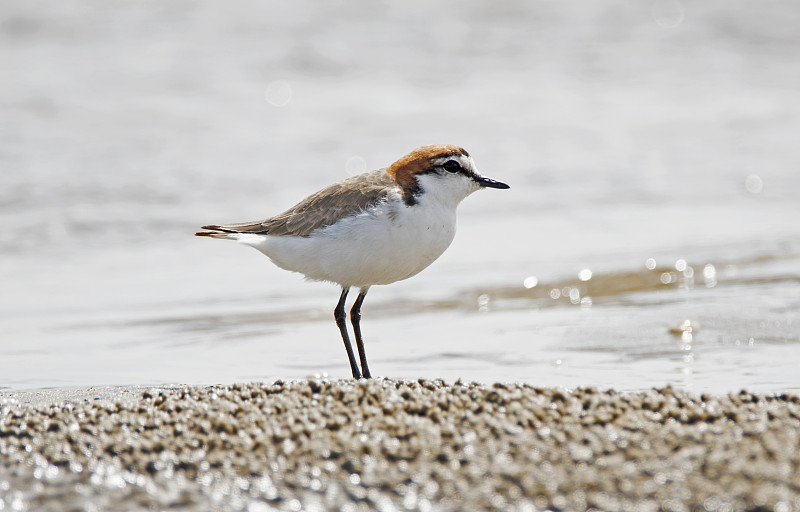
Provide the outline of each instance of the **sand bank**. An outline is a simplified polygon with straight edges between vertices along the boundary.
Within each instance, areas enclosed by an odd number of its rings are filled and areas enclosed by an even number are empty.
[[[313,381],[204,387],[128,388],[0,395],[0,504],[11,510],[143,510],[173,507],[184,510],[550,510],[800,510],[800,399],[796,396],[762,396],[744,392],[725,396],[697,396],[667,388],[632,394],[584,389],[568,391],[509,384],[484,385],[435,381]]]

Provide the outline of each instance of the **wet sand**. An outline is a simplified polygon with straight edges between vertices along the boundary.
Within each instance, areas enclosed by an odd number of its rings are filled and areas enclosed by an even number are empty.
[[[744,392],[722,396],[694,395],[668,388],[632,393],[583,389],[569,391],[510,384],[485,385],[434,381],[304,381],[207,387],[118,388],[0,394],[0,510],[145,510],[171,507],[182,510],[586,510],[800,510],[800,397],[790,395],[768,396]]]

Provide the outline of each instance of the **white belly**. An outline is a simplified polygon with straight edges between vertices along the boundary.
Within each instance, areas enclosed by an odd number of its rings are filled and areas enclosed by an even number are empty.
[[[387,284],[412,277],[428,266],[440,256],[453,240],[456,228],[455,209],[446,208],[439,204],[406,206],[401,203],[367,212],[342,220],[307,237],[241,235],[240,241],[256,248],[268,256],[275,264],[284,269],[304,274],[308,279],[334,282],[346,286],[363,287],[373,285]]]

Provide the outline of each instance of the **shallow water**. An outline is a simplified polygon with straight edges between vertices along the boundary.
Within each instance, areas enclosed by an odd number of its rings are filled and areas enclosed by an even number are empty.
[[[800,210],[797,205],[800,119],[800,7],[776,3],[767,13],[745,2],[704,4],[597,2],[576,7],[542,2],[461,5],[456,9],[407,2],[400,6],[255,3],[219,6],[180,2],[111,6],[72,1],[44,11],[29,3],[4,4],[0,54],[7,77],[1,84],[0,277],[0,350],[4,363],[0,388],[24,389],[122,384],[203,383],[350,375],[332,315],[338,290],[279,270],[257,252],[226,242],[191,237],[202,223],[254,220],[276,213],[330,182],[389,163],[421,143],[457,143],[468,149],[484,174],[511,184],[510,191],[482,191],[463,202],[457,239],[441,259],[413,280],[371,290],[364,307],[363,324],[372,371],[379,375],[633,389],[668,384],[698,392],[800,390]]]

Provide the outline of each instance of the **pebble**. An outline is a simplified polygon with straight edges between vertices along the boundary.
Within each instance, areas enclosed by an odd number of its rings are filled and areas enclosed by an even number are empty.
[[[129,393],[94,397],[90,390],[61,401],[42,402],[20,393],[0,394],[0,510],[33,510],[42,511],[119,509],[141,511],[158,509],[270,511],[329,510],[598,510],[665,511],[800,510],[800,398],[793,395],[758,395],[743,391],[725,396],[694,395],[668,387],[635,393],[581,389],[542,389],[522,384],[446,383],[440,380],[396,380],[336,381],[311,379],[302,381],[246,384],[226,386],[134,389]]]

